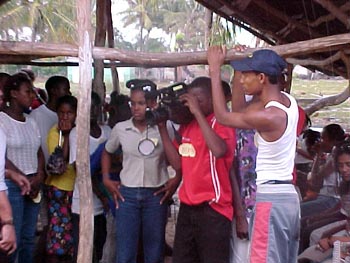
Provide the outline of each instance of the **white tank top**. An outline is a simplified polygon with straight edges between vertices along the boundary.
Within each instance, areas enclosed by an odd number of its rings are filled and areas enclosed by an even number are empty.
[[[256,141],[258,149],[258,152],[256,161],[257,185],[262,184],[270,180],[276,180],[283,181],[292,180],[293,178],[292,172],[293,172],[296,147],[296,139],[298,116],[298,111],[297,104],[294,98],[288,94],[283,92],[287,96],[290,101],[290,106],[287,107],[276,101],[271,101],[266,104],[264,108],[272,107],[276,107],[286,112],[287,116],[287,125],[285,130],[281,137],[275,141],[269,142],[263,139],[259,133],[256,133]]]

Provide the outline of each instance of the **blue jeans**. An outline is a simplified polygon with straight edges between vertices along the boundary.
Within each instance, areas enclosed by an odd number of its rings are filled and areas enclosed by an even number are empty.
[[[314,200],[309,201],[305,202],[302,202],[300,206],[301,208],[301,218],[303,218],[309,216],[313,216],[323,212],[328,209],[333,208],[341,201],[339,200],[341,199],[330,196],[323,195],[319,194],[317,198]]]
[[[142,231],[144,258],[144,263],[160,263],[164,261],[165,228],[167,219],[167,204],[160,204],[160,201],[163,195],[154,196],[154,193],[160,188],[133,188],[121,186],[120,191],[125,200],[124,202],[119,201],[119,207],[116,211],[116,224],[117,256],[117,263],[136,263],[137,250],[141,230]]]
[[[35,234],[38,214],[40,209],[40,203],[34,203],[29,197],[21,195],[21,190],[16,184],[9,180],[5,180],[8,187],[8,196],[12,209],[16,235],[17,243],[17,249],[15,253],[10,256],[10,262],[15,262],[16,256],[18,259],[18,263],[33,263],[33,254],[35,243]]]

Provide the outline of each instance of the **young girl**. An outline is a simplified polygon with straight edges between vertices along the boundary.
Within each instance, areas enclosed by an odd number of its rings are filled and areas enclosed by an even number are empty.
[[[5,180],[8,187],[8,195],[13,211],[13,218],[16,232],[17,248],[17,252],[11,256],[10,262],[15,262],[17,256],[20,263],[24,262],[29,263],[33,262],[33,253],[35,234],[37,219],[40,207],[40,188],[45,176],[44,171],[44,159],[40,144],[40,133],[34,120],[29,116],[25,114],[25,110],[29,108],[34,97],[32,82],[26,74],[18,73],[9,77],[4,88],[4,94],[7,105],[0,114],[0,126],[6,135],[6,144],[7,148],[6,157],[6,166],[24,175],[29,179],[31,186],[31,191],[29,195],[22,195],[22,191],[20,187],[11,180]]]
[[[62,138],[62,145],[63,153],[67,167],[65,173],[58,175],[53,175],[49,174],[46,181],[47,189],[48,211],[48,228],[46,248],[47,257],[46,261],[51,263],[58,262],[65,262],[73,259],[73,239],[71,213],[71,209],[72,197],[76,173],[73,165],[68,164],[69,146],[69,134],[71,130],[75,125],[77,105],[77,99],[69,94],[58,99],[56,109],[58,117],[58,124],[54,125],[50,130],[47,137],[47,142],[48,150],[50,154],[54,151],[58,144],[60,135]]]

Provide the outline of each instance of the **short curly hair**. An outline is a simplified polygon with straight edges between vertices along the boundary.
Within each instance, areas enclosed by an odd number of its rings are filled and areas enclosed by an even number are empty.
[[[28,76],[28,75],[24,73],[19,72],[10,76],[7,80],[4,86],[4,91],[3,89],[4,95],[4,101],[6,102],[10,102],[11,98],[11,91],[14,90],[19,90],[22,84],[25,83],[29,84],[32,86],[33,84],[31,80]]]

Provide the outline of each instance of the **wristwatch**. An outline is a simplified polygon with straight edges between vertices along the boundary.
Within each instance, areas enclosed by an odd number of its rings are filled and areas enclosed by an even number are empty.
[[[14,225],[13,218],[9,218],[11,219],[3,220],[1,221],[0,225],[3,225],[1,226],[6,225]]]

